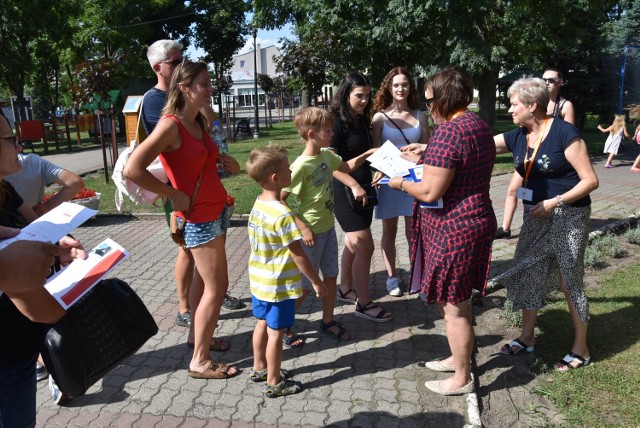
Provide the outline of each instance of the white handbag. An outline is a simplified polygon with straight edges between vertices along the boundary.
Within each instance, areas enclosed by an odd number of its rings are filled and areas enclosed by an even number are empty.
[[[130,146],[120,154],[113,169],[112,178],[117,188],[115,194],[115,204],[118,212],[122,212],[124,208],[124,195],[137,205],[155,205],[155,203],[161,196],[143,188],[124,176],[124,171],[126,163],[137,145],[137,140],[140,140],[140,131],[143,101],[141,102],[136,131],[136,140],[131,141]],[[169,181],[165,170],[158,156],[146,169],[156,178],[165,183]]]

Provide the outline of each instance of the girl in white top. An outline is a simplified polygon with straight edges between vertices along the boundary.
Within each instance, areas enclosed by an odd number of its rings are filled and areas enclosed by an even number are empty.
[[[612,162],[613,158],[617,153],[620,145],[624,137],[631,139],[631,137],[626,129],[625,116],[623,115],[616,115],[612,125],[604,129],[601,125],[598,125],[598,129],[604,133],[610,132],[605,144],[604,153],[610,153],[604,168],[613,168]]]
[[[426,144],[428,140],[429,130],[426,117],[419,109],[416,86],[412,76],[404,69],[396,66],[384,78],[377,93],[373,106],[376,113],[373,118],[373,128],[372,132],[374,147],[378,147],[388,140],[399,148],[412,143]],[[410,245],[410,233],[411,219],[414,199],[405,193],[394,191],[386,185],[380,185],[377,190],[379,203],[375,208],[375,217],[383,221],[383,229],[381,243],[382,252],[388,276],[387,283],[387,290],[390,295],[398,297],[403,295],[396,272],[396,239],[399,217],[405,217],[405,236]],[[374,176],[374,184],[384,176],[381,172],[376,172]]]

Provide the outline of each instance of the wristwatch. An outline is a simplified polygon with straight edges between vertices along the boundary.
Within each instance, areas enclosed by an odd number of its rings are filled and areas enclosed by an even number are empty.
[[[562,196],[563,195],[556,195],[557,202],[557,206],[558,208],[562,208],[564,206],[564,202]]]

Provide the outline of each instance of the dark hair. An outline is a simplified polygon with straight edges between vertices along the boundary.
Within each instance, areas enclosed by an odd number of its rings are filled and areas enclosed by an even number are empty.
[[[550,71],[555,72],[558,74],[558,78],[561,80],[563,80],[563,76],[562,72],[558,69],[554,67],[546,67],[543,71],[543,76],[546,71]]]
[[[333,112],[339,113],[341,119],[349,127],[353,126],[354,119],[349,102],[349,96],[355,87],[372,86],[365,75],[357,71],[353,71],[348,73],[338,89],[337,93],[334,97],[331,104],[331,108]],[[371,103],[370,99],[363,112],[364,119],[368,124],[370,120]]]
[[[374,111],[381,111],[388,107],[393,102],[392,90],[393,78],[399,75],[403,75],[406,76],[410,83],[409,90],[409,94],[407,98],[409,108],[416,111],[419,107],[417,92],[415,82],[410,73],[405,69],[401,67],[396,67],[391,70],[388,73],[383,79],[377,92],[373,104]]]
[[[473,83],[466,73],[462,71],[459,67],[455,66],[443,70],[429,77],[425,85],[425,92],[428,87],[433,92],[433,98],[430,110],[438,116],[448,119],[458,111],[466,109],[473,99]]]

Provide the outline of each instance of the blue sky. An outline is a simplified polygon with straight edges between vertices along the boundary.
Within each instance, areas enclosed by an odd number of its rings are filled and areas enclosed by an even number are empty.
[[[295,37],[292,34],[292,28],[289,24],[282,28],[274,30],[258,30],[256,41],[261,47],[265,47],[277,44],[279,45],[279,39],[283,38],[287,38],[291,39]],[[251,34],[247,37],[245,46],[236,53],[245,53],[253,50],[253,38]],[[193,59],[197,59],[203,55],[203,52],[190,47],[187,51],[188,56]]]

